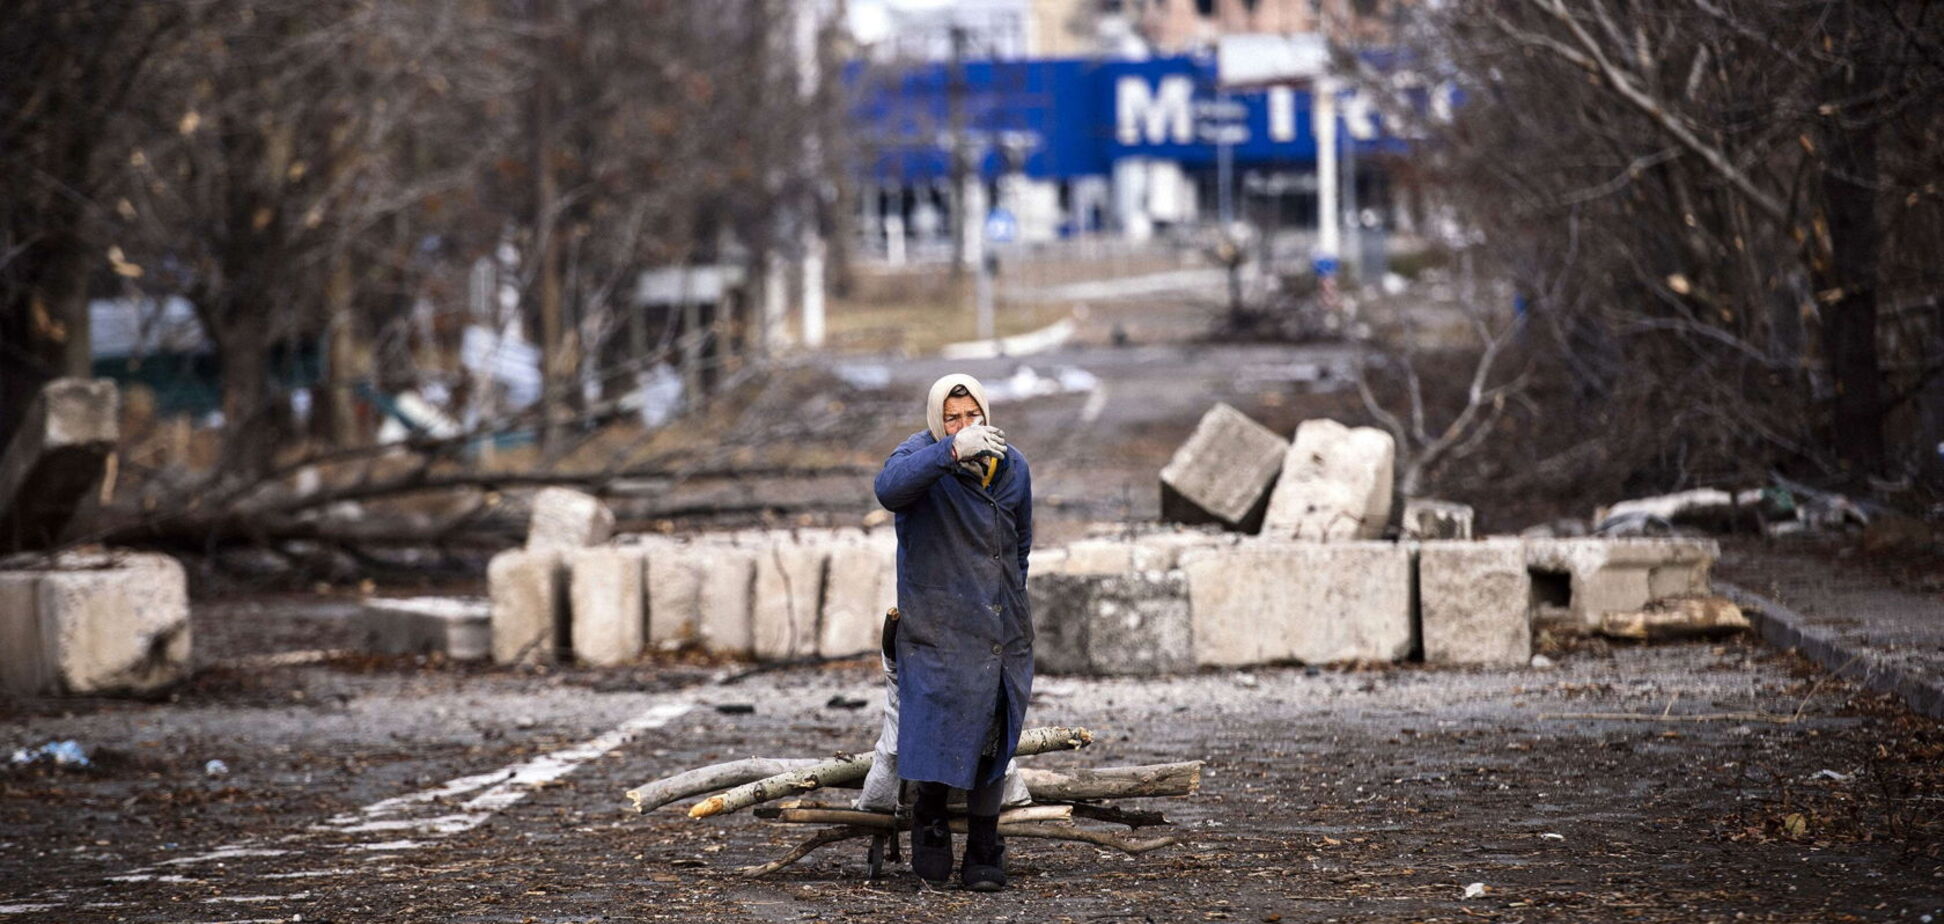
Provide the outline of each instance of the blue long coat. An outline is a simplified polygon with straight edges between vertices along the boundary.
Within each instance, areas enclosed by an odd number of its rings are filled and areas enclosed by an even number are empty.
[[[875,480],[876,497],[895,516],[900,624],[896,639],[900,697],[899,774],[905,780],[939,782],[965,790],[1001,777],[1017,746],[1033,678],[1033,631],[1026,589],[1027,560],[1032,538],[1031,475],[1024,455],[1010,447],[988,487],[952,460],[950,445],[921,430],[898,445]],[[1003,714],[997,753],[984,779],[975,779],[994,714]]]

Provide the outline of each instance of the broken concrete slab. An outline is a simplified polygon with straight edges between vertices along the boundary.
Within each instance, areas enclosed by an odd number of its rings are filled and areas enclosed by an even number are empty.
[[[441,654],[452,660],[475,660],[487,658],[491,653],[491,604],[483,599],[443,597],[416,597],[412,598],[371,598],[364,601],[359,618],[359,630],[367,650],[382,654],[405,655]]]
[[[1402,535],[1403,539],[1428,540],[1469,540],[1473,538],[1474,509],[1468,505],[1447,501],[1419,498],[1412,498],[1405,501],[1402,517]]]
[[[1281,473],[1271,496],[1260,533],[1266,538],[1329,541],[1376,539],[1382,535],[1391,511],[1395,446],[1391,434],[1368,427],[1350,428],[1330,419],[1304,420],[1284,458]]]
[[[1217,403],[1204,414],[1190,438],[1180,446],[1160,474],[1162,519],[1190,524],[1217,523],[1228,529],[1252,533],[1260,529],[1272,487],[1282,469],[1289,442],[1226,403]]]
[[[1424,658],[1428,663],[1521,666],[1528,663],[1532,654],[1532,637],[1529,614],[1530,584],[1523,543],[1517,539],[1491,539],[1482,541],[1426,541],[1418,547],[1418,582],[1420,623]]]
[[[574,657],[582,663],[595,666],[611,666],[632,662],[641,656],[646,639],[646,611],[643,576],[645,554],[641,546],[609,546],[574,550],[564,555],[569,577],[569,633]]]
[[[46,548],[59,542],[79,513],[90,508],[118,439],[118,392],[112,380],[65,378],[50,381],[31,403],[16,434],[0,453],[0,551]]]
[[[489,561],[488,572],[493,661],[500,664],[549,663],[557,659],[559,649],[566,648],[567,583],[562,553],[558,549],[520,550],[502,552]]]
[[[170,556],[145,553],[92,553],[60,556],[51,568],[37,572],[29,625],[19,624],[17,615],[9,619],[10,633],[29,637],[38,633],[38,648],[10,655],[41,658],[41,667],[7,671],[42,693],[150,693],[186,678],[190,672],[191,642],[186,577],[183,567]]]
[[[830,547],[817,650],[821,656],[832,657],[875,651],[880,647],[883,622],[887,610],[897,603],[896,568],[896,541],[894,535],[881,531],[867,536],[838,542]]]
[[[1719,544],[1712,539],[1668,538],[1566,539],[1524,538],[1527,568],[1532,577],[1535,607],[1551,605],[1567,614],[1561,628],[1579,631],[1595,631],[1605,613],[1641,611],[1651,600],[1682,595],[1710,593],[1709,571],[1719,556]]]
[[[1102,675],[1155,675],[1191,670],[1195,666],[1192,624],[1186,578],[1182,572],[1147,571],[1130,573],[1081,575],[1050,574],[1028,580],[1035,627],[1035,668],[1051,673],[1080,673]]]
[[[599,499],[589,494],[562,487],[546,487],[534,494],[526,546],[530,550],[552,549],[564,551],[601,545],[609,541],[614,523],[614,515]]]
[[[1411,564],[1409,551],[1399,544],[1379,542],[1324,543],[1252,540],[1229,547],[1192,551],[1182,555],[1182,568],[1187,576],[1197,665],[1234,666],[1295,660],[1313,664],[1340,661],[1394,661],[1410,655],[1415,639],[1411,608]]]
[[[802,542],[786,535],[774,536],[767,550],[756,551],[753,596],[750,603],[753,654],[758,660],[773,661],[808,657],[817,653],[818,623],[830,546],[820,543]]]

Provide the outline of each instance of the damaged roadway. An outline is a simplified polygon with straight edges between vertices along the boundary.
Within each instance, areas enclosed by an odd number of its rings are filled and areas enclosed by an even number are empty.
[[[1165,811],[1184,843],[1139,858],[1053,841],[1016,843],[1014,889],[998,896],[923,891],[901,866],[883,882],[869,882],[863,841],[834,845],[764,880],[742,880],[735,870],[776,857],[808,833],[749,816],[692,821],[675,806],[637,817],[621,794],[630,787],[688,768],[744,756],[820,756],[869,748],[875,715],[824,706],[836,695],[880,701],[875,662],[764,672],[728,686],[711,681],[734,668],[684,663],[619,670],[498,670],[366,657],[267,669],[208,668],[167,702],[15,700],[4,720],[7,743],[20,748],[73,737],[95,758],[85,770],[38,764],[1,770],[0,921],[392,921],[775,920],[1667,920],[1908,920],[1944,916],[1944,825],[1938,805],[1944,732],[1894,699],[1860,690],[1799,659],[1747,639],[1650,647],[1589,642],[1553,654],[1552,669],[1273,669],[1103,680],[1042,676],[1028,723],[1084,725],[1099,736],[1091,749],[1030,758],[1037,767],[1100,766],[1206,759],[1200,795],[1134,804]],[[243,620],[278,622],[280,637],[336,648],[352,623],[343,604],[281,598],[196,608],[197,633],[221,646]],[[748,715],[717,711],[724,703],[754,703]],[[205,775],[210,759],[224,760],[228,775]]]

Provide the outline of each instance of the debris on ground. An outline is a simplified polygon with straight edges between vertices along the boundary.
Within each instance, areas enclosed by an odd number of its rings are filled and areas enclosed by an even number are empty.
[[[37,748],[27,749],[16,749],[11,756],[11,763],[16,767],[45,762],[64,767],[87,767],[91,765],[90,759],[76,740],[68,739],[51,741]]]

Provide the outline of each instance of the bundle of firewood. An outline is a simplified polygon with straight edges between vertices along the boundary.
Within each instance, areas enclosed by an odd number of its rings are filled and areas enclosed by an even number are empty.
[[[824,845],[854,838],[873,838],[870,857],[873,877],[879,874],[887,845],[896,857],[896,833],[909,827],[907,813],[863,811],[844,803],[814,802],[799,797],[816,789],[858,785],[869,772],[875,756],[870,753],[825,759],[752,758],[702,767],[646,784],[625,793],[638,812],[645,813],[683,799],[713,793],[687,809],[689,817],[701,819],[755,807],[754,815],[780,823],[824,826],[777,860],[741,870],[744,876],[762,876],[796,862]],[[1125,809],[1101,803],[1113,799],[1193,795],[1199,788],[1201,761],[1075,770],[1019,769],[1020,780],[1030,794],[1031,803],[1002,811],[999,830],[1003,836],[1077,841],[1115,848],[1134,856],[1176,843],[1174,836],[1140,837],[1117,830],[1079,827],[1075,822],[1084,819],[1122,825],[1129,831],[1170,824],[1160,812]],[[1085,728],[1045,727],[1023,731],[1016,752],[1018,756],[1086,747],[1094,737]],[[965,831],[962,816],[952,821],[954,831]]]

